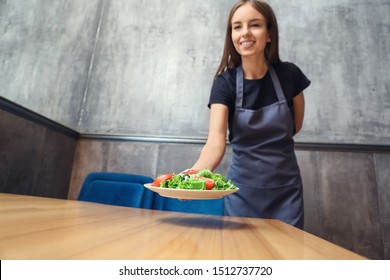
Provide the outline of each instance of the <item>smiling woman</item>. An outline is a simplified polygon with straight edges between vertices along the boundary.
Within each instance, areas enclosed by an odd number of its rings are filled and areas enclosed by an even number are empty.
[[[266,2],[254,0],[241,0],[231,10],[228,21],[225,42],[224,53],[216,74],[209,103],[211,109],[208,139],[192,169],[208,168],[214,170],[220,163],[226,149],[225,141],[228,127],[230,142],[232,146],[233,156],[227,178],[241,190],[225,198],[225,215],[279,219],[299,228],[303,228],[303,197],[301,176],[295,153],[293,136],[300,130],[303,121],[304,107],[303,91],[311,83],[295,64],[288,62],[281,62],[278,51],[278,28],[276,18],[272,9]]]

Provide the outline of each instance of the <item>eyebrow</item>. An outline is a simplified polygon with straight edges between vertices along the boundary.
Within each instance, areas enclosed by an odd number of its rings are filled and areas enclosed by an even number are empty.
[[[263,22],[264,20],[260,18],[255,18],[253,19],[252,19],[248,22],[250,23],[255,21],[259,21]],[[232,25],[241,23],[241,21],[237,21],[235,22],[230,23],[232,24]]]

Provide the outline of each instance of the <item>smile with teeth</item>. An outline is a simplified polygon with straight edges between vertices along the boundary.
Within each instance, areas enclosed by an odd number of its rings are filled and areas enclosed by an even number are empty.
[[[243,47],[248,47],[253,45],[255,42],[253,41],[243,41],[239,43],[241,44],[239,45],[245,46]]]

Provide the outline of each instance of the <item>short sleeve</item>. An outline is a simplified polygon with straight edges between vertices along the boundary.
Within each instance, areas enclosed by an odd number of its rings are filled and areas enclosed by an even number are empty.
[[[211,90],[210,98],[209,100],[208,107],[210,107],[212,103],[213,104],[223,104],[231,108],[232,104],[234,108],[235,93],[236,92],[232,91],[232,87],[233,86],[229,85],[229,82],[223,74],[220,74],[214,81]]]

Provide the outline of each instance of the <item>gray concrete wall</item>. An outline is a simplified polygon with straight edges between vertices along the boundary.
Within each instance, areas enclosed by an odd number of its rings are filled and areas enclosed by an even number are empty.
[[[235,0],[194,1],[190,0],[115,0],[44,1],[0,0],[0,95],[83,133],[154,135],[186,137],[206,137],[208,126],[208,110],[206,106],[214,72],[221,56],[227,15]],[[390,82],[388,78],[390,45],[390,0],[346,0],[312,1],[308,0],[278,1],[271,1],[279,20],[280,30],[280,49],[282,60],[295,61],[313,82],[306,92],[307,111],[303,130],[296,140],[310,142],[390,144]]]
[[[340,143],[367,143],[390,144],[390,82],[389,78],[390,46],[390,0],[337,0],[323,1],[297,0],[295,1],[272,1],[281,24],[281,54],[283,59],[296,62],[313,82],[306,94],[307,107],[305,122],[302,132],[296,140]]]
[[[22,0],[9,1],[0,0],[0,95],[47,117],[72,128],[76,128],[79,120],[79,116],[83,105],[83,97],[88,79],[89,67],[93,53],[94,42],[100,17],[101,0],[76,1]]]

